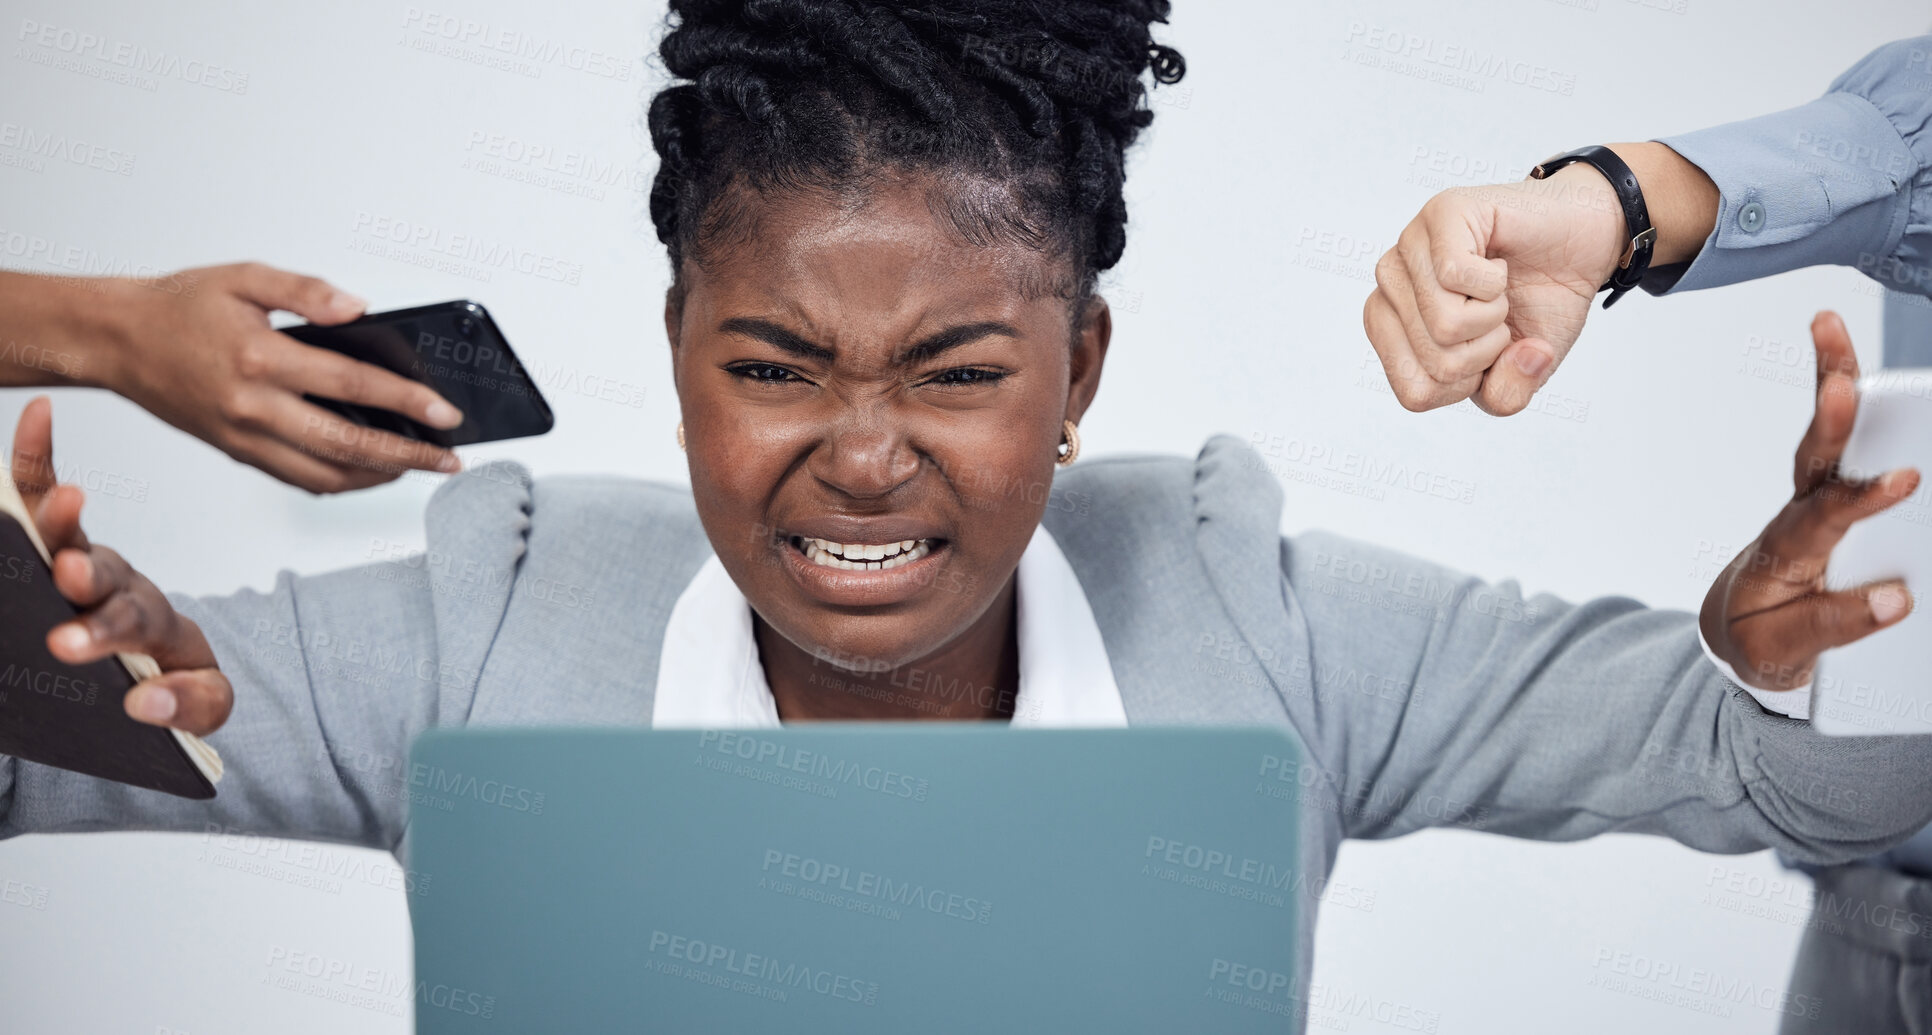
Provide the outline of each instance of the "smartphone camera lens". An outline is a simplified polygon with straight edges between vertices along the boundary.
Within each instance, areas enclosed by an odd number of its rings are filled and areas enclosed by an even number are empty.
[[[475,317],[468,315],[462,315],[457,319],[456,328],[460,336],[466,339],[473,337],[477,328],[477,321]]]

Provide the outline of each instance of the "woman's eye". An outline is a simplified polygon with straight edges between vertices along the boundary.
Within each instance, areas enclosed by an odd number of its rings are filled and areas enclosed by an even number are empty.
[[[750,363],[727,368],[735,375],[747,380],[766,383],[783,383],[791,381],[802,380],[793,372],[783,367],[766,363]]]
[[[941,372],[930,379],[927,383],[948,387],[959,387],[992,384],[1006,377],[1008,372],[981,368],[954,368]]]

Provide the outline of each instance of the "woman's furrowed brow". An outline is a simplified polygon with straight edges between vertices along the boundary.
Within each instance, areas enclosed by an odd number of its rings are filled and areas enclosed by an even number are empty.
[[[718,327],[718,332],[741,334],[760,340],[799,357],[829,362],[836,358],[833,350],[813,343],[773,322],[755,318],[735,317],[724,320]]]
[[[947,350],[996,334],[1018,339],[1024,336],[1016,327],[1000,321],[980,321],[947,328],[926,337],[908,347],[894,362],[903,366],[927,360]],[[757,318],[735,317],[724,320],[718,327],[719,332],[747,335],[802,358],[830,362],[836,358],[833,349],[813,343],[773,322]]]
[[[913,344],[897,359],[899,363],[907,365],[927,360],[949,349],[996,334],[1018,339],[1023,337],[1020,331],[1007,323],[996,321],[982,321],[959,325],[942,330]]]

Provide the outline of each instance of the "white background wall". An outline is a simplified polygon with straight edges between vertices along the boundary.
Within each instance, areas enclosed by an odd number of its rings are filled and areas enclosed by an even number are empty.
[[[1711,575],[1781,504],[1809,403],[1808,318],[1824,306],[1843,311],[1868,363],[1877,362],[1878,293],[1849,269],[1810,270],[1717,293],[1627,301],[1595,322],[1547,390],[1548,407],[1500,423],[1465,409],[1411,416],[1389,396],[1358,322],[1376,256],[1437,188],[1521,176],[1535,159],[1583,143],[1657,136],[1803,103],[1878,43],[1926,29],[1925,5],[1907,0],[1356,0],[1322,4],[1183,0],[1163,37],[1188,57],[1186,81],[1156,94],[1158,117],[1130,167],[1130,248],[1109,284],[1118,326],[1104,391],[1082,430],[1089,451],[1192,451],[1213,431],[1289,438],[1471,482],[1474,502],[1287,480],[1288,529],[1334,528],[1572,598],[1620,592],[1659,606],[1695,608]],[[540,377],[560,420],[554,435],[472,453],[517,456],[539,472],[590,471],[683,480],[659,311],[667,274],[641,199],[654,165],[641,119],[663,14],[653,3],[524,5],[497,0],[271,5],[3,0],[0,21],[0,123],[84,139],[133,157],[126,175],[0,149],[0,267],[144,273],[250,257],[326,276],[387,308],[468,295],[487,303]],[[1781,987],[1807,898],[1764,854],[1726,859],[1635,836],[1554,847],[1462,832],[1345,847],[1338,877],[1374,892],[1373,909],[1325,912],[1316,981],[1433,1018],[1443,1033],[1685,1031],[1772,1032],[1774,1010],[1695,996],[1689,1008],[1591,986],[1606,949]],[[23,1033],[406,1032],[406,997],[372,1010],[268,986],[272,959],[305,952],[408,975],[408,919],[386,855],[351,853],[368,878],[335,879],[344,849],[305,859],[288,847],[173,833],[27,837],[0,845],[0,879],[37,889],[29,905],[0,901],[0,1031]],[[167,588],[204,594],[269,585],[278,567],[310,572],[362,562],[399,541],[420,545],[427,476],[343,498],[312,498],[240,465],[107,394],[62,390],[55,398],[57,457],[70,478],[141,490],[92,494],[87,526]],[[505,270],[437,272],[371,248],[378,218],[515,245],[582,269],[574,285]],[[1544,67],[1563,92],[1492,79],[1473,90],[1398,74],[1358,46],[1370,31],[1407,33]],[[428,17],[462,19],[605,56],[490,68],[483,47],[436,47]],[[115,66],[21,38],[33,21],[172,57],[183,71],[125,84],[96,75]],[[499,136],[581,170],[563,175],[486,153]],[[26,391],[0,392],[0,434],[8,434]],[[1358,1015],[1348,1031],[1395,1030]]]

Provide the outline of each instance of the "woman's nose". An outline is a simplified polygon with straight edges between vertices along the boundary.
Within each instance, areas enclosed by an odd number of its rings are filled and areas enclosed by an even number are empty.
[[[821,444],[808,461],[808,470],[820,481],[847,496],[864,499],[885,496],[909,482],[919,471],[920,461],[907,436],[890,415],[876,408],[851,408],[840,414],[829,426]]]

